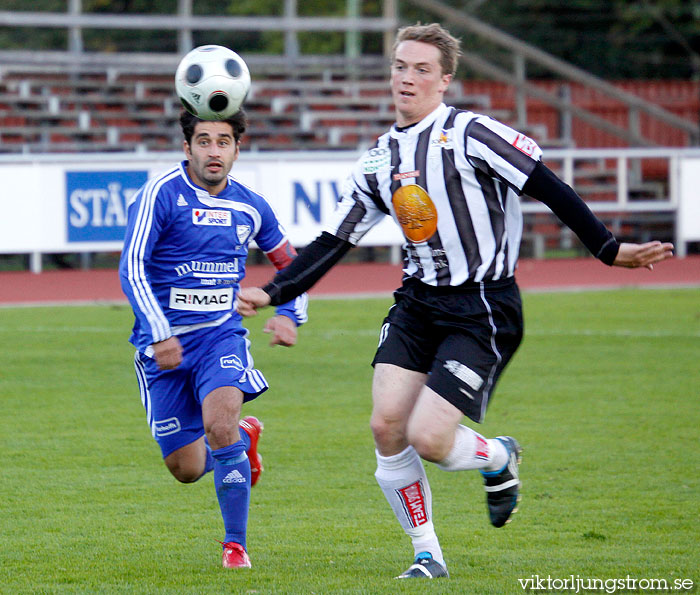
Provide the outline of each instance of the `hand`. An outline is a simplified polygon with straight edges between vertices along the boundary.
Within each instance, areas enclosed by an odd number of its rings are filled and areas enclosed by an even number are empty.
[[[236,297],[235,308],[238,313],[245,317],[250,317],[256,315],[258,309],[269,305],[270,301],[270,296],[260,288],[245,288],[240,290]]]
[[[270,343],[271,346],[277,345],[288,346],[292,346],[296,344],[297,336],[297,327],[295,321],[284,315],[277,315],[267,321],[263,330],[266,333],[271,333],[272,337]]]
[[[633,268],[644,267],[653,271],[653,264],[667,259],[673,257],[673,244],[656,241],[652,241],[643,244],[621,243],[613,265],[622,267]]]
[[[172,336],[164,341],[151,344],[155,355],[156,362],[160,370],[168,370],[177,368],[182,361],[182,356],[183,350],[178,337]]]

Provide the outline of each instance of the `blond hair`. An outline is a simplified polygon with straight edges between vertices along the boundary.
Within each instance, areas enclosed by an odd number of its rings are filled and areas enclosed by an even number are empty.
[[[438,23],[434,23],[425,25],[419,24],[407,26],[399,29],[392,49],[392,62],[394,61],[396,50],[399,44],[405,41],[417,41],[429,44],[435,46],[440,52],[440,63],[442,74],[449,74],[454,76],[456,72],[458,64],[458,59],[461,53],[460,48],[460,41],[452,35]]]

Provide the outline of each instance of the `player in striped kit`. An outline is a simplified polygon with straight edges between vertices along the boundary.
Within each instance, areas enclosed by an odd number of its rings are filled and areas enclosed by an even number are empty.
[[[225,528],[222,559],[224,567],[250,567],[246,538],[250,490],[262,471],[262,460],[256,448],[263,425],[254,417],[240,418],[243,403],[257,397],[269,387],[262,373],[254,368],[246,332],[233,306],[244,271],[250,242],[254,240],[279,270],[290,264],[296,253],[267,201],[228,175],[239,154],[241,137],[246,127],[245,114],[241,110],[227,121],[203,121],[184,111],[181,117],[186,160],[143,185],[129,206],[126,236],[119,269],[122,287],[136,314],[131,341],[137,349],[134,366],[152,434],[160,446],[166,467],[182,483],[194,482],[211,470]],[[276,315],[267,322],[265,330],[272,334],[271,344],[290,346],[296,342],[298,325],[306,321],[307,296],[301,295],[278,306]]]
[[[513,437],[486,438],[461,423],[464,416],[481,423],[498,378],[522,340],[523,326],[520,296],[514,277],[523,227],[519,196],[525,193],[543,202],[579,236],[591,253],[608,265],[649,268],[672,255],[672,244],[656,242],[641,244],[619,243],[576,194],[542,163],[540,147],[526,136],[490,118],[444,105],[443,96],[456,70],[460,42],[437,24],[409,26],[398,32],[392,56],[391,85],[397,121],[358,162],[345,187],[333,225],[300,253],[292,265],[265,287],[244,289],[238,297],[238,311],[247,316],[269,304],[278,304],[308,289],[384,216],[392,216],[405,233],[403,281],[381,329],[379,345],[374,360],[372,428],[376,446],[376,478],[403,529],[413,539],[414,563],[397,578],[429,578],[449,576],[433,523],[431,493],[421,457],[447,471],[481,470],[491,523],[499,528],[508,522],[519,502],[519,467],[521,447]]]

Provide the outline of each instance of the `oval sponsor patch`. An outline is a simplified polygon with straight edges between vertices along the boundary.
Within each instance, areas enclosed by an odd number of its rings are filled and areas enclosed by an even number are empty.
[[[153,431],[156,436],[165,436],[173,434],[179,432],[181,429],[181,425],[179,419],[176,417],[166,419],[162,420],[157,420],[153,422]]]
[[[363,174],[368,175],[375,174],[381,171],[389,170],[391,167],[391,154],[388,148],[373,148],[365,153],[362,159],[362,170]]]
[[[437,231],[437,211],[432,200],[423,188],[414,184],[399,187],[392,196],[392,203],[399,222],[407,239],[415,243],[425,242]]]

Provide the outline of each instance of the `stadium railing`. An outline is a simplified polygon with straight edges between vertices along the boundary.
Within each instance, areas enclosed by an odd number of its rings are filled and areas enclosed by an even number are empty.
[[[686,138],[684,145],[700,145],[700,129],[697,119],[688,120],[657,105],[551,55],[543,51],[438,0],[405,0],[435,15],[444,22],[454,31],[462,30],[510,53],[512,67],[504,68],[486,56],[464,51],[460,61],[472,71],[491,79],[512,85],[516,91],[517,128],[527,126],[528,109],[527,105],[528,99],[539,100],[558,110],[564,119],[574,117],[623,141],[630,146],[656,146],[656,142],[644,136],[639,127],[639,114],[645,114],[684,134]],[[551,73],[553,77],[569,83],[583,85],[627,106],[628,121],[620,124],[613,122],[571,102],[569,96],[552,93],[543,88],[528,81],[526,72],[528,60]]]
[[[42,255],[54,253],[110,253],[121,249],[116,221],[124,215],[126,195],[113,194],[128,187],[124,177],[135,170],[161,171],[182,157],[179,152],[136,154],[132,153],[65,155],[0,155],[0,172],[7,172],[7,180],[22,179],[23,217],[0,222],[0,254],[31,254],[31,270],[41,272]],[[678,256],[684,256],[689,242],[700,242],[700,226],[696,189],[700,182],[700,148],[628,148],[624,149],[553,149],[546,152],[546,163],[582,195],[591,209],[610,227],[621,241],[645,241],[653,238],[675,242]],[[238,175],[243,175],[271,200],[278,213],[284,213],[284,223],[290,233],[296,233],[295,244],[302,247],[315,237],[335,203],[334,193],[338,193],[357,156],[357,152],[244,152],[237,164]],[[587,254],[578,241],[542,203],[523,196],[524,229],[522,255],[539,258],[550,256],[583,256]],[[389,228],[361,243],[362,247],[389,247],[395,259],[402,239],[390,221]],[[96,219],[93,240],[70,239],[74,225],[84,225],[91,208]],[[19,182],[13,182],[7,193],[0,194],[0,207],[10,212],[15,206],[14,189]],[[108,206],[112,228],[105,228],[105,214]],[[81,185],[71,181],[77,174],[85,180]],[[110,241],[100,240],[101,234],[110,231]],[[325,213],[313,224],[311,215]],[[97,180],[90,179],[90,172],[100,172]],[[115,184],[104,179],[114,173]],[[68,224],[74,218],[83,222]],[[32,183],[24,183],[28,175]],[[139,171],[145,178],[147,171]]]

